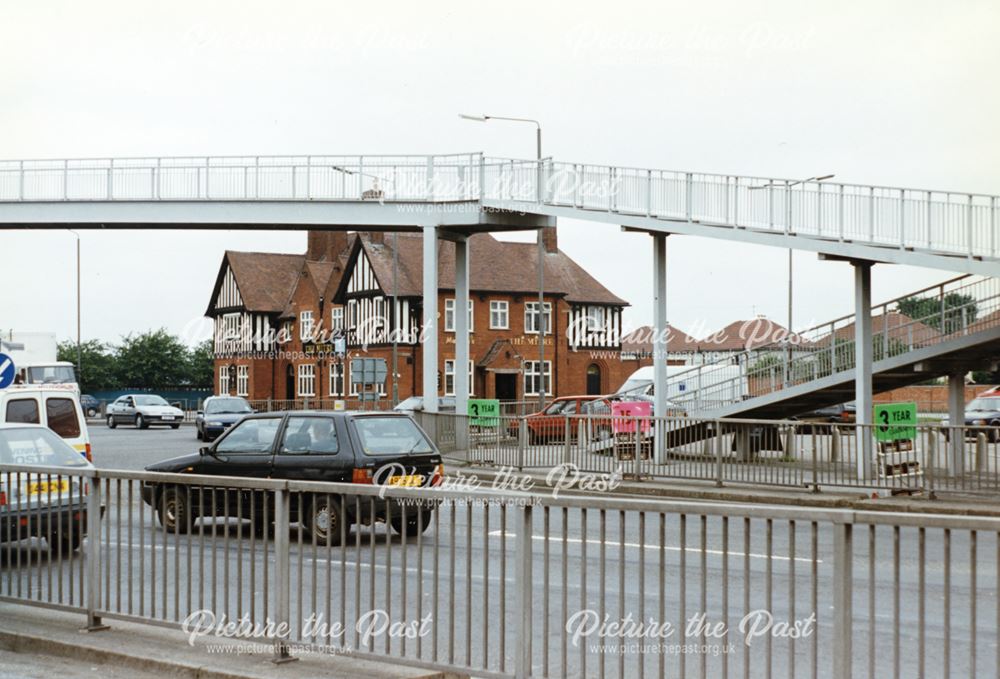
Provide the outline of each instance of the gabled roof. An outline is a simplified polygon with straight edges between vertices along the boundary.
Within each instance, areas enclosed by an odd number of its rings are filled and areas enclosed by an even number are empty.
[[[655,329],[651,326],[640,326],[622,337],[622,353],[652,353],[652,342],[655,335]],[[667,351],[672,353],[693,352],[697,350],[697,340],[678,328],[671,326],[667,326]]]
[[[232,270],[234,276],[246,309],[251,312],[274,313],[281,312],[294,289],[305,261],[305,255],[230,251],[226,250],[206,315],[212,315],[215,303],[227,266]]]
[[[537,245],[529,243],[515,243],[499,241],[489,234],[475,234],[469,238],[470,292],[501,292],[526,294],[537,293]],[[374,241],[369,234],[360,234],[355,242],[337,294],[338,300],[345,292],[348,277],[362,248],[384,293],[393,294],[393,243],[398,251],[398,274],[394,291],[398,296],[422,297],[423,245],[421,234],[386,233],[383,242]],[[562,251],[545,254],[545,287],[547,293],[561,295],[571,302],[627,306],[627,302],[614,295]],[[438,245],[438,273],[440,289],[452,289],[455,278],[454,246],[441,240]]]
[[[765,345],[784,340],[786,337],[790,338],[793,346],[810,346],[811,342],[802,336],[792,333],[785,327],[780,324],[765,317],[759,317],[754,319],[733,321],[718,331],[698,341],[697,346],[698,350],[703,352],[720,351],[740,351],[757,349]]]

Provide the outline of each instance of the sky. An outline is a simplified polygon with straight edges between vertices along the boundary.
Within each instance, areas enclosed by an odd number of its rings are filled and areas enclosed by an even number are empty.
[[[0,129],[4,130],[0,159],[130,156],[485,152],[489,155],[527,157],[534,155],[534,129],[527,125],[460,121],[459,112],[538,118],[543,124],[544,154],[561,161],[792,178],[836,173],[837,181],[985,193],[1000,191],[997,68],[1000,63],[1000,4],[973,0],[951,3],[885,0],[817,4],[798,1],[500,3],[197,2],[0,2]],[[193,231],[82,231],[82,337],[114,342],[127,333],[161,327],[196,340],[224,249],[304,252],[305,232]],[[787,316],[787,250],[675,235],[668,240],[668,318],[672,324],[700,336],[758,313],[783,322]],[[67,231],[2,231],[0,235],[0,330],[49,331],[66,340],[76,335],[75,236]],[[652,321],[652,239],[591,221],[560,220],[559,246],[630,304],[627,327]],[[795,253],[795,329],[853,312],[850,265],[818,261],[814,253]],[[952,277],[948,272],[880,264],[873,272],[873,298],[876,303]]]

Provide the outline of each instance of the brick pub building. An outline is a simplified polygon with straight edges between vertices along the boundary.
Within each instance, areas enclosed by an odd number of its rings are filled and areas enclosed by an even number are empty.
[[[392,396],[392,346],[396,338],[399,399],[419,393],[422,382],[420,333],[422,314],[422,236],[412,233],[310,231],[305,255],[227,251],[223,258],[206,314],[215,324],[215,392],[241,395],[253,399],[352,398],[359,389],[351,380],[349,360],[355,357],[385,358],[390,372],[384,395]],[[538,365],[538,341],[537,244],[502,242],[487,234],[473,235],[468,242],[470,274],[470,390],[475,397],[511,400],[534,399],[543,385],[547,396],[614,392],[635,367],[621,361],[622,310],[627,305],[558,248],[555,228],[544,229],[545,249],[545,363]],[[453,395],[455,371],[454,288],[440,287],[437,301],[439,325],[439,395]],[[454,281],[454,244],[442,240],[438,250],[439,280]],[[344,337],[347,357],[334,353],[332,337]]]

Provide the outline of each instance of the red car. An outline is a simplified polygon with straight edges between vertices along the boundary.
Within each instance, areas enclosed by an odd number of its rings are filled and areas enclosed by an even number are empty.
[[[534,444],[557,440],[564,440],[567,417],[577,415],[610,415],[611,408],[608,396],[580,395],[560,397],[549,403],[543,410],[526,416],[525,421],[528,428],[529,443]],[[591,426],[593,438],[600,438],[605,429],[607,439],[611,435],[610,418],[606,423]],[[571,439],[576,438],[577,434],[578,420],[574,419],[570,421]],[[509,431],[511,435],[517,436],[520,420],[513,420],[510,425]]]

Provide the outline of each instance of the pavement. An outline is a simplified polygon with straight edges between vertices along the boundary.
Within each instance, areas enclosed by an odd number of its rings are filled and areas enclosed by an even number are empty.
[[[234,640],[213,638],[196,640],[190,646],[183,631],[109,620],[110,629],[96,632],[81,631],[85,618],[82,614],[36,608],[0,602],[0,678],[98,677],[102,679],[145,679],[149,677],[169,677],[206,679],[326,677],[332,679],[450,679],[464,676],[347,657],[297,652],[295,662],[273,664],[271,652]]]

